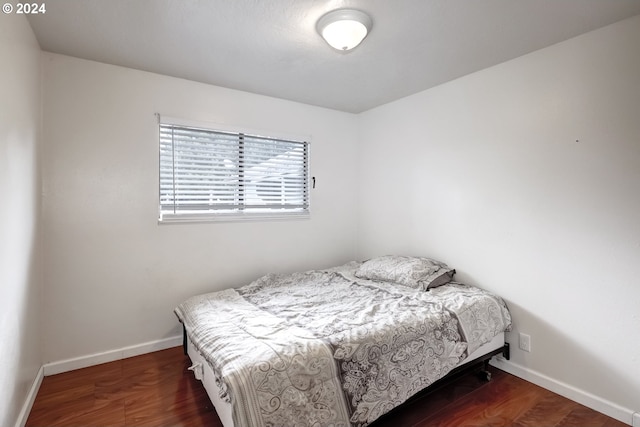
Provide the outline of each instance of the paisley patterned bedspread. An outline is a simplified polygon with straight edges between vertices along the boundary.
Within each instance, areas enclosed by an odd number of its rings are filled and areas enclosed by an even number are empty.
[[[360,263],[353,262],[337,268],[284,275],[267,275],[246,286],[193,297],[178,306],[175,311],[197,349],[211,365],[222,397],[232,403],[234,425],[239,426],[366,426],[446,374],[477,348],[511,326],[510,314],[501,298],[481,289],[456,283],[449,283],[426,292],[391,283],[359,279],[353,275]]]

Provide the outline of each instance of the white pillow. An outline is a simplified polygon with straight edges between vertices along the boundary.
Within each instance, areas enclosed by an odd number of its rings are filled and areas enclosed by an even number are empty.
[[[361,265],[355,274],[359,278],[397,283],[408,287],[425,290],[445,284],[451,281],[455,273],[455,269],[450,268],[444,263],[429,258],[401,256],[383,256],[368,260]]]

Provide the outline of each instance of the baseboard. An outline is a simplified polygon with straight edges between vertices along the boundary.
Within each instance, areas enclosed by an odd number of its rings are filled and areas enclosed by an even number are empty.
[[[29,391],[26,399],[17,418],[15,426],[18,427],[23,427],[25,426],[32,407],[34,403],[41,384],[44,376],[44,368],[40,367]]]
[[[496,357],[490,362],[493,366],[560,395],[629,425],[636,426],[633,424],[634,411],[582,390],[565,383],[556,380],[540,373],[518,364],[500,357]]]
[[[161,350],[182,345],[182,335],[144,343],[137,345],[125,347],[119,349],[88,355],[45,364],[43,367],[44,371],[44,376],[48,376],[96,365]]]

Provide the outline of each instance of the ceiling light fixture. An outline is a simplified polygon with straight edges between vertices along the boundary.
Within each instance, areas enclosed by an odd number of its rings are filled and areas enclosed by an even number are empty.
[[[372,20],[367,14],[361,11],[352,9],[337,9],[322,16],[317,23],[317,30],[329,45],[338,50],[343,51],[351,50],[360,44],[372,27]]]

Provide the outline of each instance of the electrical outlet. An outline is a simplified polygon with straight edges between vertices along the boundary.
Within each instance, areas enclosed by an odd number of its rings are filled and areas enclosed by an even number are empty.
[[[519,333],[519,348],[524,351],[529,352],[531,351],[531,336],[523,333]]]

